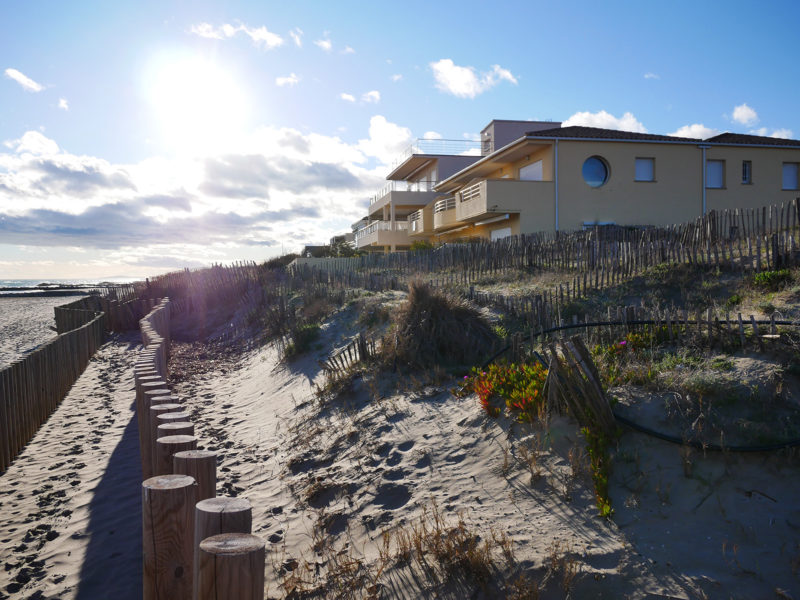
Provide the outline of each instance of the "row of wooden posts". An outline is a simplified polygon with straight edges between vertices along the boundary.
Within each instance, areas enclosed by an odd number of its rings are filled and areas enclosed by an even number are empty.
[[[0,473],[4,472],[61,402],[73,384],[85,369],[91,357],[104,341],[106,329],[104,313],[91,312],[80,317],[77,327],[61,334],[0,371]]]
[[[140,323],[143,349],[136,361],[134,374],[142,472],[143,556],[143,596],[145,600],[264,600],[265,543],[252,534],[252,507],[245,498],[216,497],[216,452],[198,449],[191,412],[170,393],[167,380],[170,316],[170,301],[165,297]]]
[[[381,254],[376,253],[350,258],[334,258],[300,261],[291,267],[297,271],[310,269],[324,271],[337,278],[347,277],[349,273],[367,274],[404,279],[414,276],[452,272],[450,277],[465,287],[483,278],[518,270],[552,270],[571,271],[585,283],[584,273],[591,280],[600,278],[629,277],[660,263],[707,265],[753,271],[778,268],[796,262],[798,250],[800,198],[793,202],[754,209],[737,209],[714,211],[691,222],[664,227],[634,228],[597,226],[586,230],[569,232],[548,232],[514,236],[501,240],[446,244],[431,251]]]
[[[800,323],[781,319],[774,313],[767,319],[757,320],[754,315],[731,314],[728,310],[722,315],[712,308],[695,311],[693,316],[688,310],[648,309],[640,305],[608,307],[606,320],[597,321],[585,316],[581,319],[576,314],[569,320],[552,321],[548,326],[537,329],[530,328],[530,334],[515,333],[506,340],[510,361],[515,362],[523,361],[527,353],[523,345],[527,338],[530,348],[545,348],[553,341],[578,334],[590,345],[622,342],[630,332],[645,333],[653,343],[667,343],[679,346],[689,344],[710,349],[717,347],[728,350],[751,347],[763,350],[780,342],[782,338],[781,331],[786,329],[786,335],[797,336]]]

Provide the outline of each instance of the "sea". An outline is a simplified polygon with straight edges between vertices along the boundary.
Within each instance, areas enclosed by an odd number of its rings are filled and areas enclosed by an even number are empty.
[[[55,337],[54,307],[68,303],[87,293],[88,289],[109,283],[117,284],[134,282],[136,278],[116,277],[101,281],[84,279],[53,279],[44,281],[31,279],[0,279],[0,369],[4,368],[16,360],[23,357]]]

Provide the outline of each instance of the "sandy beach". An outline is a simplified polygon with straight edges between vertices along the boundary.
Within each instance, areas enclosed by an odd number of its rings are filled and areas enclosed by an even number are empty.
[[[267,542],[266,596],[270,598],[499,598],[798,598],[800,468],[793,453],[692,453],[690,473],[680,447],[633,432],[624,432],[615,450],[610,492],[616,515],[611,521],[598,517],[590,476],[575,457],[586,451],[576,424],[558,416],[547,434],[532,426],[486,416],[475,397],[457,398],[450,392],[453,380],[396,382],[360,379],[335,402],[320,403],[314,388],[324,382],[318,361],[348,342],[355,330],[358,309],[348,306],[326,321],[314,350],[287,364],[273,344],[239,354],[209,354],[198,344],[174,343],[171,373],[174,394],[191,409],[201,447],[218,451],[218,495],[245,496],[253,505],[253,532]],[[132,365],[140,348],[135,333],[106,343],[56,412],[0,480],[0,502],[5,519],[0,524],[0,598],[141,598],[141,501],[136,426],[133,417]],[[435,560],[402,560],[400,540],[424,529],[431,538],[435,530],[493,544],[491,577],[477,582],[468,572]],[[521,581],[537,581],[539,596],[523,585]]]
[[[55,336],[55,332],[50,328],[55,326],[53,308],[65,304],[76,298],[70,297],[56,296],[48,297],[15,297],[7,295],[0,295],[0,368],[4,367]]]

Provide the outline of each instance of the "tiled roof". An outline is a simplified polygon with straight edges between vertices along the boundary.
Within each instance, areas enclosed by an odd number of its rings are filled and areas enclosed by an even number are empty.
[[[590,139],[606,139],[640,141],[668,141],[698,143],[703,141],[699,139],[631,132],[600,128],[581,126],[569,126],[529,132],[525,136],[534,137],[581,138]]]
[[[795,140],[769,137],[743,134],[731,133],[726,132],[707,139],[705,142],[714,143],[738,145],[760,145],[779,146],[800,147],[800,140]]]

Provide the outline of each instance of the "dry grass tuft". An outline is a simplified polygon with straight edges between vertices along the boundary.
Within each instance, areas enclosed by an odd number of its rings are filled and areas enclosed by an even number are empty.
[[[394,326],[384,339],[382,346],[385,361],[396,365],[414,368],[428,368],[433,365],[460,365],[475,364],[486,358],[498,340],[491,327],[478,310],[462,300],[432,288],[427,284],[417,281],[410,284],[407,302],[400,308],[394,319]]]

